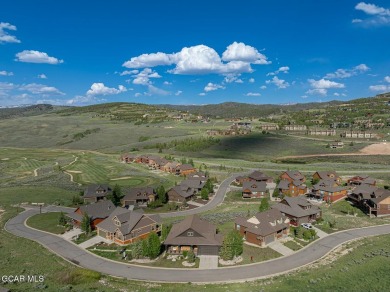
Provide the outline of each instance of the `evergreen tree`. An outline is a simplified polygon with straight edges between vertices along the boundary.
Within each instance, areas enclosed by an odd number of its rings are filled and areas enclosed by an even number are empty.
[[[270,207],[268,199],[265,197],[261,199],[261,202],[259,208],[259,212],[261,212],[269,210]]]
[[[148,237],[148,245],[149,255],[148,255],[151,259],[155,259],[160,253],[161,249],[161,243],[159,238],[157,234],[153,232]]]
[[[157,197],[158,200],[163,204],[167,203],[168,199],[166,191],[163,185],[159,185],[161,186],[157,187],[156,191]]]
[[[201,196],[202,200],[208,200],[209,198],[209,193],[208,189],[204,187],[205,188],[202,188],[201,192]]]
[[[91,222],[90,218],[87,213],[84,213],[81,224],[81,230],[85,232],[88,235],[91,231]]]
[[[162,227],[161,236],[161,240],[164,241],[167,237],[172,227],[172,224],[164,224]]]
[[[192,158],[188,160],[188,164],[189,164],[193,166],[194,166],[194,162]]]
[[[119,206],[121,204],[120,201],[122,197],[122,192],[121,188],[117,183],[114,187],[112,194],[108,196],[108,199],[112,201],[115,206]]]
[[[59,225],[63,226],[66,225],[67,222],[64,212],[62,212],[60,213],[59,222],[58,220]]]

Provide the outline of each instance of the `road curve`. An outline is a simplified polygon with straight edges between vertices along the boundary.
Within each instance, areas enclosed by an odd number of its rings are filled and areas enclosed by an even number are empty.
[[[82,267],[114,276],[121,277],[131,280],[137,280],[161,282],[196,282],[200,283],[211,282],[236,282],[267,277],[277,274],[284,273],[311,263],[319,259],[339,245],[350,240],[368,236],[382,235],[390,233],[390,224],[344,231],[332,234],[319,240],[291,255],[265,262],[242,266],[213,269],[172,269],[152,267],[147,267],[116,262],[97,256],[79,247],[75,244],[66,240],[59,236],[34,229],[25,225],[25,221],[30,217],[40,212],[38,208],[26,210],[7,222],[4,228],[9,232],[17,236],[36,241],[58,255]],[[65,208],[49,206],[43,209],[47,212],[65,210],[70,210]]]

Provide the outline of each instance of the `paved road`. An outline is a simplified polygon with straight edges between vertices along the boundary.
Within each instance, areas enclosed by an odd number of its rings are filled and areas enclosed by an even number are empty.
[[[58,255],[82,267],[97,271],[103,273],[128,279],[132,279],[148,281],[175,282],[218,282],[241,281],[265,277],[295,269],[319,259],[340,244],[350,240],[366,236],[370,236],[386,234],[390,233],[390,225],[386,225],[350,230],[336,233],[320,239],[303,249],[291,255],[270,261],[254,264],[236,267],[201,270],[202,269],[193,269],[189,271],[186,269],[170,269],[146,267],[126,264],[112,261],[94,255],[59,236],[47,233],[27,227],[24,223],[30,216],[40,213],[37,208],[24,211],[17,216],[11,219],[6,223],[5,228],[7,231],[15,235],[36,241]],[[45,211],[51,211],[70,210],[59,207],[49,207],[44,208]]]

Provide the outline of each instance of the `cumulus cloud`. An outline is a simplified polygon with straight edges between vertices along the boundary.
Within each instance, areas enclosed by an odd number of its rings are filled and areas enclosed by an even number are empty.
[[[142,85],[149,85],[153,83],[149,80],[152,78],[161,78],[161,76],[156,72],[149,68],[146,68],[139,72],[137,72],[139,73],[131,76],[134,77],[133,84]]]
[[[180,90],[178,90],[175,94],[175,96],[178,96],[182,94],[184,92]]]
[[[4,71],[0,71],[0,76],[13,76],[14,75],[13,72],[10,72],[3,70]]]
[[[37,77],[40,79],[47,79],[47,76],[44,74],[39,74]]]
[[[387,76],[383,79],[387,82],[390,83],[390,76]]]
[[[266,83],[269,84],[271,83],[275,85],[280,89],[284,89],[290,86],[290,84],[284,80],[282,79],[280,79],[276,76],[275,76],[271,79],[273,80],[267,80]]]
[[[261,94],[256,92],[250,92],[244,95],[248,96],[261,96]]]
[[[309,90],[305,93],[310,94],[317,94],[321,95],[326,96],[327,94],[328,89],[340,88],[344,88],[345,86],[344,84],[324,79],[317,80],[311,79],[309,79],[308,82],[309,82],[312,89]]]
[[[204,91],[208,92],[213,91],[220,89],[225,89],[225,87],[221,85],[212,83],[211,82],[209,83],[204,87]]]
[[[27,91],[33,94],[39,94],[43,96],[60,95],[65,95],[65,93],[61,92],[61,91],[54,87],[41,84],[33,83],[29,84],[20,86],[19,90],[26,91]]]
[[[277,70],[273,72],[268,73],[267,76],[273,76],[278,74],[281,73],[281,72],[286,74],[289,73],[290,68],[287,66],[283,66],[281,67]]]
[[[255,81],[255,79],[254,78],[250,78],[249,81],[249,83],[254,83]]]
[[[129,68],[145,68],[149,67],[174,65],[175,67],[167,72],[175,74],[181,74],[185,75],[194,74],[208,74],[212,73],[219,74],[236,74],[252,72],[251,64],[269,64],[267,57],[259,52],[256,48],[240,43],[235,42],[229,45],[221,57],[214,49],[204,45],[199,45],[188,47],[184,47],[180,52],[169,54],[160,52],[149,54],[143,54],[137,57],[133,57],[128,61],[124,62],[122,66]]]
[[[9,24],[11,23],[0,22],[0,44],[3,43],[20,43],[20,40],[19,40],[14,36],[8,33],[8,31],[15,31],[17,30],[16,26]]]
[[[163,84],[166,85],[172,85],[172,83],[167,81],[164,81]]]
[[[104,95],[102,96],[109,95],[115,95],[124,92],[128,91],[127,90],[123,85],[119,85],[118,88],[119,89],[114,88],[110,88],[105,86],[104,83],[94,83],[90,86],[92,87],[87,91],[86,95],[89,96],[97,96]]]
[[[24,51],[17,53],[16,56],[17,58],[14,60],[21,62],[33,63],[37,63],[56,64],[63,63],[63,60],[57,59],[58,58],[48,56],[48,54],[44,52],[41,52],[33,50],[24,50]]]
[[[390,9],[388,9],[372,4],[363,2],[359,2],[355,7],[355,9],[363,12],[369,16],[367,19],[355,19],[351,22],[356,23],[361,23],[368,26],[373,25],[390,25]]]
[[[390,85],[386,84],[381,84],[383,85],[375,85],[369,86],[369,88],[371,91],[384,92],[389,92],[390,90]],[[390,83],[390,76],[385,76],[384,79],[385,82]]]
[[[118,74],[121,76],[130,75],[138,74],[139,72],[139,70],[126,70]]]
[[[326,74],[324,78],[332,79],[339,78],[347,78],[361,74],[371,69],[365,64],[361,64],[349,69],[337,69],[334,73],[330,73]]]
[[[264,90],[268,87],[266,85],[262,85],[260,88],[260,89]]]

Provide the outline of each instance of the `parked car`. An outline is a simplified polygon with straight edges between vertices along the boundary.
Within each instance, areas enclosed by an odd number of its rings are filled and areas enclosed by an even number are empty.
[[[312,227],[311,223],[302,223],[301,226],[302,227],[306,229],[313,229],[313,225]]]

